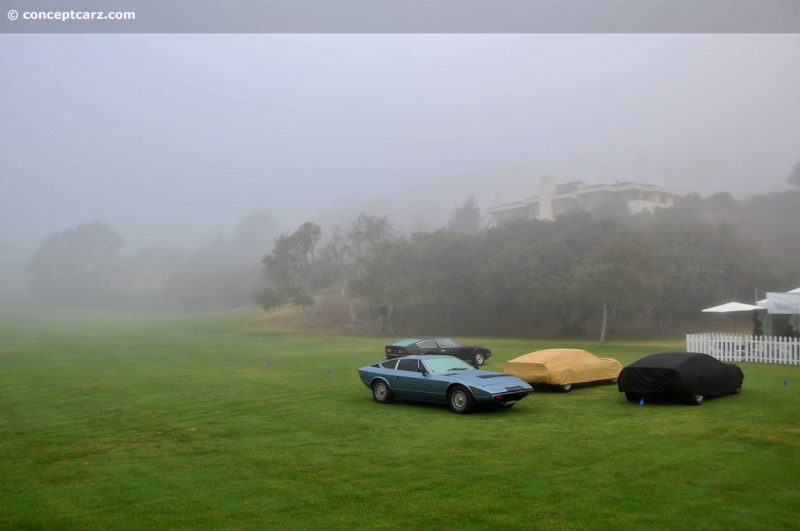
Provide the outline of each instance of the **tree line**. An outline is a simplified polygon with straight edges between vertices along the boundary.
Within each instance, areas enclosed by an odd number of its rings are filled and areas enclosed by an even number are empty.
[[[255,301],[266,310],[289,303],[304,308],[310,326],[316,326],[319,294],[332,291],[347,299],[348,319],[353,326],[378,327],[388,332],[531,333],[545,328],[570,337],[587,333],[587,323],[598,323],[603,335],[621,323],[646,322],[664,333],[698,318],[700,309],[731,300],[752,301],[755,288],[771,291],[800,286],[800,239],[795,232],[800,224],[800,190],[738,200],[725,193],[709,197],[689,196],[676,207],[631,216],[624,205],[611,202],[592,211],[573,211],[552,221],[520,220],[487,229],[473,197],[454,209],[446,228],[404,235],[385,217],[360,214],[349,227],[327,230],[310,220],[291,232],[274,235],[275,224],[268,215],[250,216],[229,241],[221,240],[193,253],[154,247],[131,257],[119,255],[124,241],[105,223],[96,221],[46,237],[29,263],[31,292],[42,302],[101,307],[159,306],[165,309],[221,309],[239,307]]]
[[[589,319],[601,319],[603,336],[621,320],[649,320],[661,333],[698,318],[700,309],[732,299],[751,301],[758,286],[792,287],[800,278],[796,229],[800,224],[800,192],[789,192],[742,203],[723,193],[707,199],[692,195],[678,207],[633,216],[618,205],[600,205],[596,212],[576,211],[551,221],[519,220],[485,230],[473,230],[475,203],[469,200],[454,211],[447,228],[403,236],[394,231],[386,218],[361,215],[347,232],[336,229],[330,242],[318,251],[322,228],[310,222],[278,239],[272,253],[264,258],[264,272],[273,284],[255,296],[266,310],[288,303],[304,307],[311,327],[316,322],[314,293],[332,284],[340,287],[350,303],[352,324],[371,319],[377,308],[384,329],[399,332],[406,328],[513,333],[555,327],[562,336],[583,335]],[[782,224],[760,223],[772,232],[758,236],[759,214],[766,207]],[[367,316],[358,316],[352,309],[356,300],[367,301]]]

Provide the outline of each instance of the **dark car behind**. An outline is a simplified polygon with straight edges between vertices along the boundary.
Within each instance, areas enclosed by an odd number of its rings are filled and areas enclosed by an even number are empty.
[[[409,338],[397,341],[386,346],[384,352],[388,360],[409,355],[450,355],[463,360],[477,367],[483,365],[487,358],[491,356],[491,350],[482,346],[475,346],[463,345],[450,338],[436,337],[426,337],[422,338]]]

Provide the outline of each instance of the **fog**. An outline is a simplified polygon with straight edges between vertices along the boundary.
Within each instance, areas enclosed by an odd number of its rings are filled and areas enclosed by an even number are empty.
[[[561,182],[580,180],[590,185],[630,181],[708,195],[725,190],[738,198],[788,189],[787,178],[800,156],[800,36],[791,34],[530,35],[0,35],[0,250],[0,297],[22,295],[26,262],[45,236],[89,221],[102,220],[125,239],[127,253],[160,240],[192,248],[217,235],[230,235],[241,218],[255,211],[270,211],[284,232],[306,221],[317,221],[325,230],[349,224],[361,212],[387,216],[401,231],[432,230],[445,225],[452,209],[472,195],[484,209],[500,197],[509,202],[537,195],[540,175],[552,174]]]

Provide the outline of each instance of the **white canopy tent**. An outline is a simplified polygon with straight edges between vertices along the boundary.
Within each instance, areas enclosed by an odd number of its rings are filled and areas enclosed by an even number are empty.
[[[733,318],[733,334],[707,333],[691,334],[687,335],[687,351],[707,353],[720,360],[732,362],[743,361],[800,365],[800,335],[798,335],[800,314],[800,287],[785,293],[767,293],[767,299],[757,300],[756,305],[732,302],[701,310],[707,313],[731,313]],[[735,317],[737,312],[751,312],[753,319],[753,334],[737,335]],[[773,334],[768,335],[763,333],[761,319],[763,313]]]
[[[766,292],[767,298],[758,300],[757,304],[765,308],[770,316],[777,316],[772,318],[772,327],[776,326],[776,322],[781,324],[777,325],[777,335],[783,335],[796,336],[798,328],[798,318],[800,315],[800,287],[783,293],[777,292]]]
[[[757,304],[766,308],[769,314],[800,314],[800,288],[795,289],[784,293],[774,292],[767,292],[767,298],[758,301]]]
[[[704,309],[701,311],[708,313],[730,313],[765,310],[766,308],[762,306],[747,304],[733,301],[724,304]],[[733,332],[736,333],[736,325],[735,314],[733,320]]]

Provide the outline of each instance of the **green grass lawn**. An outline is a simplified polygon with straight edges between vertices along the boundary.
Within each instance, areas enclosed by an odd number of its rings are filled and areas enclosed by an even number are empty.
[[[665,403],[630,405],[613,385],[579,388],[567,394],[539,390],[509,410],[484,409],[467,416],[452,414],[446,407],[402,402],[379,406],[358,378],[356,368],[380,360],[387,338],[261,331],[251,323],[255,314],[246,312],[219,316],[162,318],[127,316],[48,318],[0,317],[0,529],[195,529],[199,528],[386,529],[796,529],[800,523],[800,367],[743,364],[745,379],[742,394],[708,401],[699,407]],[[495,351],[485,368],[501,371],[504,361],[534,349],[573,345],[627,364],[651,352],[683,349],[682,341],[623,342],[599,349],[591,342],[460,337],[485,344]]]

